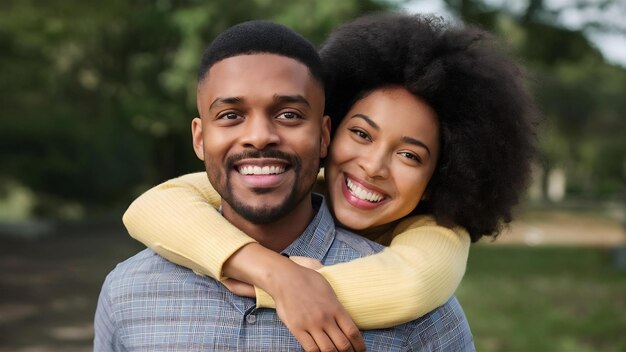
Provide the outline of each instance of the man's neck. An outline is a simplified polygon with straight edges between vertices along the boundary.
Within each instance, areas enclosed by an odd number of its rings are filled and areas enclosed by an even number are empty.
[[[280,219],[271,223],[261,224],[252,223],[247,220],[237,213],[223,202],[223,215],[231,223],[265,247],[277,252],[280,252],[286,248],[302,234],[313,218],[315,214],[310,195],[301,202],[289,213]]]

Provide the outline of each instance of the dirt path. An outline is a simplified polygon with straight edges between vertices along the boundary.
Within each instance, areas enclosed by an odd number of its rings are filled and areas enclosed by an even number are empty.
[[[551,211],[549,212],[528,214],[521,219],[512,223],[509,228],[503,232],[493,244],[498,245],[516,244],[537,245],[571,245],[584,246],[613,247],[626,244],[626,230],[618,221],[596,215],[584,214],[579,214],[568,212]],[[491,242],[487,240],[482,242]]]

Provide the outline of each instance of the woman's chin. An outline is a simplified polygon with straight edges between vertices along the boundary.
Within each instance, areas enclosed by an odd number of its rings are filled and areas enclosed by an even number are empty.
[[[360,231],[365,230],[371,227],[372,223],[372,218],[367,217],[363,216],[356,216],[352,214],[343,214],[342,212],[336,213],[335,214],[337,222],[343,227],[353,231]]]

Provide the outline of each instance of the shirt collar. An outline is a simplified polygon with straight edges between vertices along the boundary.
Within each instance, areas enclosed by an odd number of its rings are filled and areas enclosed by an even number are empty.
[[[335,227],[334,222],[323,196],[319,194],[313,193],[312,200],[314,209],[317,209],[317,213],[313,219],[302,234],[281,253],[291,256],[305,256],[322,261],[328,252],[335,237]]]

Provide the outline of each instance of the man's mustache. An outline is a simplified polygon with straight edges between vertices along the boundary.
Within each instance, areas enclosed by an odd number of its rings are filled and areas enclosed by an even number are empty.
[[[226,169],[228,170],[232,169],[235,163],[241,160],[248,159],[263,158],[267,158],[278,159],[283,160],[293,167],[294,169],[298,169],[300,166],[300,160],[297,156],[287,153],[281,151],[276,149],[265,149],[263,150],[248,150],[241,153],[236,154],[229,156],[226,160]]]

